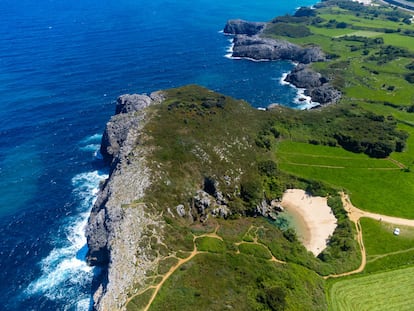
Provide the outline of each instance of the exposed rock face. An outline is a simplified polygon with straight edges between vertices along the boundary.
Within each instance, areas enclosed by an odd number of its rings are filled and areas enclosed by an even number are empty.
[[[293,84],[297,87],[302,88],[313,88],[321,86],[323,82],[326,83],[326,79],[323,79],[321,74],[314,71],[307,66],[303,64],[299,64],[286,76],[285,81]]]
[[[284,79],[297,87],[306,89],[305,94],[311,97],[312,101],[324,105],[335,103],[341,98],[341,93],[332,86],[327,79],[322,76],[305,65],[314,62],[326,61],[326,56],[320,48],[316,46],[308,47],[302,47],[284,40],[263,37],[262,32],[268,24],[264,23],[248,22],[240,20],[231,20],[227,22],[224,31],[225,33],[234,35],[232,57],[248,58],[255,60],[289,60],[300,64]]]
[[[311,62],[324,61],[325,59],[325,55],[319,47],[314,47],[304,48],[284,40],[279,40],[268,38],[263,38],[259,36],[235,35],[233,42],[234,45],[233,50],[233,57],[240,57],[249,58],[257,60],[289,60],[306,64]]]
[[[267,23],[261,22],[250,22],[239,19],[235,19],[237,20],[229,20],[226,24],[224,29],[224,33],[236,35],[237,34],[245,34],[250,36],[255,35],[261,32],[264,28],[266,24]]]
[[[338,102],[340,100],[341,96],[341,92],[337,90],[331,85],[327,83],[319,87],[311,89],[307,89],[305,93],[305,95],[311,96],[312,100],[321,104],[322,105],[324,105]]]
[[[150,185],[150,172],[146,165],[145,159],[149,155],[149,151],[139,147],[141,132],[146,120],[145,107],[162,100],[162,93],[157,93],[150,96],[140,95],[124,95],[119,98],[116,109],[117,114],[108,122],[102,141],[101,151],[106,161],[111,162],[111,174],[103,186],[93,207],[87,225],[86,232],[88,247],[87,261],[90,265],[103,266],[105,274],[102,278],[102,282],[94,295],[94,310],[122,310],[127,298],[128,291],[133,284],[140,284],[145,278],[145,273],[154,268],[154,259],[150,255],[150,249],[142,244],[143,236],[149,234],[149,227],[162,228],[162,221],[148,211],[144,204],[136,204],[131,207],[132,202],[142,197],[146,188]]]
[[[306,90],[305,95],[310,96],[314,102],[318,102],[322,105],[324,105],[337,102],[341,97],[341,93],[330,85],[327,78],[323,78],[321,74],[314,71],[307,65],[302,64],[298,64],[287,76],[284,80],[300,88],[305,88]]]
[[[128,94],[120,96],[117,101],[115,116],[113,116],[107,124],[102,139],[100,151],[105,161],[114,164],[114,158],[119,157],[121,153],[120,151],[121,145],[125,148],[129,148],[132,146],[123,144],[127,140],[127,136],[134,133],[130,133],[130,129],[136,128],[142,120],[142,118],[132,116],[134,113],[140,111],[148,106],[153,102],[158,102],[162,100],[162,93],[154,93],[150,96],[134,94],[132,95]],[[128,154],[127,149],[121,154]]]

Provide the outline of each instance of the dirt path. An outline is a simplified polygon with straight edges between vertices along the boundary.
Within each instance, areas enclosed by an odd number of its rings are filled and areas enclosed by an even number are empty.
[[[162,286],[174,272],[184,264],[189,261],[193,258],[198,254],[205,253],[202,251],[198,251],[196,244],[196,239],[201,237],[208,236],[220,239],[223,239],[217,235],[217,229],[212,233],[204,234],[199,236],[193,235],[193,239],[194,247],[193,251],[191,252],[189,256],[183,259],[181,258],[177,258],[178,262],[173,266],[170,269],[166,274],[162,275],[162,280],[156,285],[152,285],[147,287],[141,291],[135,294],[128,298],[126,305],[133,299],[138,296],[150,289],[155,289],[149,301],[143,310],[148,311],[150,307],[157,295]]]
[[[203,252],[198,251],[195,242],[194,244],[194,249],[190,255],[184,259],[179,259],[176,265],[171,268],[163,277],[160,283],[159,283],[153,287],[151,287],[155,289],[148,303],[144,309],[142,310],[147,311],[148,311],[150,307],[157,295],[162,286],[165,282],[177,269],[190,260],[198,254],[203,253]],[[128,299],[127,303],[136,296],[137,295],[135,295]]]
[[[344,208],[348,213],[348,216],[351,221],[355,223],[357,234],[357,240],[360,247],[361,253],[361,265],[355,270],[347,272],[340,274],[335,274],[326,276],[325,279],[330,278],[334,278],[341,277],[358,273],[362,272],[365,268],[367,262],[366,255],[366,251],[364,246],[363,241],[362,229],[360,223],[360,218],[364,217],[374,219],[385,222],[397,225],[402,225],[407,226],[414,227],[414,220],[407,219],[389,216],[364,211],[357,208],[352,204],[350,200],[348,195],[341,191],[341,197]]]
[[[379,259],[392,255],[401,254],[413,251],[414,249],[414,248],[409,248],[411,249],[408,249],[392,252],[384,254],[372,256],[370,258],[368,261],[371,262],[373,262]]]
[[[199,235],[193,235],[193,240],[194,248],[188,257],[184,258],[179,258],[175,256],[169,256],[172,257],[177,258],[178,262],[173,266],[170,269],[166,274],[162,275],[162,280],[158,284],[149,286],[134,294],[127,300],[126,305],[133,299],[149,290],[154,290],[149,301],[143,309],[144,311],[148,311],[153,302],[160,290],[163,285],[168,279],[176,270],[199,254],[206,253],[205,251],[198,251],[196,241],[199,238],[206,237],[215,238],[223,241],[223,238],[217,234],[219,227],[218,225],[212,233],[207,233]],[[282,264],[287,263],[274,257],[270,249],[265,245],[259,242],[257,234],[258,227],[251,226],[246,234],[253,230],[253,242],[242,241],[234,244],[237,246],[244,243],[249,244],[253,244],[260,245],[264,247],[268,250],[271,255],[270,261]]]
[[[239,242],[234,243],[235,246],[238,246],[242,244],[248,244],[259,245],[265,248],[269,253],[271,257],[269,260],[270,261],[282,264],[286,264],[286,262],[278,259],[274,256],[270,248],[266,245],[258,241],[258,230],[261,229],[265,229],[262,227],[258,227],[251,225],[245,234],[242,239],[243,239],[247,236],[245,235],[249,235],[253,234],[253,236],[251,236],[253,241],[245,241],[243,240]],[[238,249],[237,248],[236,254],[240,254],[240,250]]]
[[[402,163],[396,160],[389,157],[388,156],[387,160],[393,163],[399,167],[399,168],[403,169],[407,168],[406,165],[405,165]]]
[[[360,248],[361,254],[361,264],[357,269],[347,272],[339,274],[332,274],[324,277],[324,279],[342,277],[362,272],[365,268],[367,261],[366,256],[366,252],[363,241],[362,229],[360,222],[360,217],[366,217],[393,224],[414,227],[414,220],[388,216],[364,211],[357,208],[351,203],[348,195],[341,191],[341,197],[344,208],[347,212],[350,220],[355,223],[357,234],[356,238]],[[219,227],[218,225],[213,232],[200,235],[193,235],[193,239],[194,249],[187,258],[177,258],[178,262],[173,266],[170,269],[166,274],[162,275],[162,280],[156,285],[152,285],[145,288],[141,291],[129,297],[126,304],[128,304],[131,300],[149,290],[153,289],[154,291],[149,301],[143,310],[148,311],[162,286],[174,272],[184,264],[191,260],[198,254],[204,253],[206,252],[197,250],[196,239],[204,237],[209,237],[218,239],[223,241],[223,238],[217,234]],[[246,234],[252,234],[252,242],[242,241],[234,244],[237,246],[244,243],[260,245],[266,248],[271,255],[270,261],[282,264],[286,264],[286,262],[276,259],[270,249],[265,245],[259,242],[257,233],[259,228],[252,225],[247,231]]]
[[[414,220],[395,217],[374,213],[364,211],[357,208],[351,203],[348,195],[341,192],[341,196],[344,207],[347,212],[349,217],[351,221],[356,222],[362,217],[370,218],[389,223],[397,225],[400,225],[414,227]]]

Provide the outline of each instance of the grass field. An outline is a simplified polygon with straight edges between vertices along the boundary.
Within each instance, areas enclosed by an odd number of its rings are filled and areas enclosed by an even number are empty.
[[[414,295],[412,295],[414,288],[414,267],[364,276],[345,280],[334,283],[330,290],[330,305],[332,311],[369,311],[396,310],[401,311],[413,309],[414,301]]]
[[[414,174],[403,170],[396,164],[389,160],[369,158],[365,155],[351,153],[339,148],[312,145],[303,143],[284,141],[277,146],[277,155],[279,167],[285,171],[304,178],[320,180],[337,189],[344,189],[350,194],[353,204],[362,209],[387,215],[409,218],[414,218],[414,210],[411,205],[414,200]]]
[[[367,265],[365,269],[366,273],[377,272],[392,269],[401,268],[405,266],[414,264],[414,228],[410,227],[397,226],[402,230],[399,236],[394,236],[393,231],[396,226],[388,223],[366,218],[362,218],[360,221],[362,227],[364,243],[367,255]]]

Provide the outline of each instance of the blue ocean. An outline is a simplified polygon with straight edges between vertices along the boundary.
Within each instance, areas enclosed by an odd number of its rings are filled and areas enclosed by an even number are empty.
[[[288,62],[255,62],[228,58],[231,38],[221,32],[228,19],[237,18],[256,21],[267,21],[278,15],[292,14],[297,7],[314,4],[315,0],[291,0],[287,1],[207,0],[186,1],[180,0],[76,0],[0,0],[0,188],[2,192],[0,198],[0,310],[86,310],[90,309],[92,278],[96,271],[85,264],[84,257],[87,251],[84,227],[100,181],[107,177],[107,171],[100,159],[98,149],[105,124],[114,112],[114,102],[119,95],[126,93],[145,93],[192,83],[196,83],[237,98],[244,99],[256,107],[265,107],[273,102],[301,109],[295,101],[297,90],[281,82],[282,77],[294,66]]]

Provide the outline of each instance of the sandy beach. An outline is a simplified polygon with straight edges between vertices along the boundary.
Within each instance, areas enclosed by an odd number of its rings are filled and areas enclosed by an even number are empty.
[[[284,193],[281,204],[289,214],[296,218],[301,230],[300,230],[299,238],[307,249],[313,253],[316,256],[326,248],[328,239],[333,233],[336,227],[337,223],[336,219],[327,203],[327,198],[321,197],[315,197],[307,195],[304,190],[298,189],[289,189]]]

